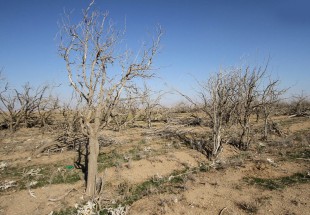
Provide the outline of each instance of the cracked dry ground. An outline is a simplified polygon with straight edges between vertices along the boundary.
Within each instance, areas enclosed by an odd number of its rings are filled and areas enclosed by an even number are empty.
[[[148,136],[142,135],[148,129],[134,128],[119,132],[108,131],[104,134],[117,139],[117,144],[103,147],[98,160],[100,173],[104,179],[102,205],[121,204],[130,206],[128,214],[227,214],[309,214],[310,208],[310,180],[309,171],[310,119],[291,119],[284,124],[288,132],[286,136],[267,142],[254,142],[249,151],[240,151],[232,146],[226,144],[216,162],[208,160],[204,155],[176,141],[169,140],[155,136]],[[1,169],[0,183],[13,180],[16,186],[0,191],[0,214],[6,215],[33,214],[48,214],[52,211],[56,214],[74,214],[74,204],[86,202],[82,199],[84,187],[83,175],[80,169],[71,168],[77,156],[75,151],[67,151],[35,157],[33,153],[38,146],[48,139],[54,139],[51,134],[42,134],[38,129],[23,129],[12,135],[2,130],[1,139],[0,162],[8,164]],[[26,175],[31,169],[35,170],[40,169],[37,175]],[[38,181],[37,185],[29,186],[32,181]],[[60,201],[49,201],[58,197]],[[64,198],[59,198],[71,190]]]

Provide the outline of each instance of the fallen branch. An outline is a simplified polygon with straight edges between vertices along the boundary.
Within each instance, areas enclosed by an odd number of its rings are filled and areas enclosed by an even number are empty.
[[[228,207],[224,207],[223,210],[222,208],[219,214],[220,215],[224,214],[223,213],[227,208]]]
[[[12,187],[16,187],[17,185],[16,186],[16,181],[7,181],[7,180],[1,185],[0,186],[0,190],[5,190]]]
[[[53,202],[59,201],[66,197],[68,195],[74,190],[77,191],[75,188],[73,188],[68,191],[68,192],[61,196],[57,198],[53,199],[52,198],[50,199],[47,200]]]
[[[28,191],[30,196],[34,198],[36,198],[34,191],[32,191],[29,187]]]
[[[174,178],[189,174],[197,171],[195,168],[194,170],[185,172],[186,173],[182,173],[177,175],[173,175],[169,176],[168,181],[170,181]]]
[[[297,116],[297,114],[292,115],[288,116],[288,118],[292,118]]]
[[[55,147],[60,148],[65,147],[65,145],[61,143],[55,141],[51,141],[51,142],[46,143],[41,146],[37,149],[36,150],[33,154],[36,158],[38,156],[45,151],[50,148]]]
[[[302,158],[297,158],[295,159],[301,160],[310,161],[310,159]]]

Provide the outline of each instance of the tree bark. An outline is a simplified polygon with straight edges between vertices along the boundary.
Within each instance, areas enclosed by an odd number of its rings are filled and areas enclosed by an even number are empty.
[[[90,135],[89,138],[89,151],[87,169],[87,180],[86,193],[87,195],[92,197],[95,196],[96,192],[96,183],[98,166],[97,161],[99,153],[99,144],[98,139],[96,135]]]
[[[151,117],[151,113],[148,113],[147,116],[148,128],[151,128],[152,126]]]
[[[221,145],[221,125],[216,125],[216,129],[215,127],[214,132],[213,140],[214,138],[213,142],[214,140],[213,152],[213,156],[216,156],[218,153],[218,151]]]
[[[268,138],[268,116],[265,116],[264,121],[264,131],[263,140],[265,140],[265,142]]]
[[[242,125],[242,131],[239,141],[239,148],[245,150],[247,150],[250,144],[250,128],[249,123],[245,123],[245,125]]]

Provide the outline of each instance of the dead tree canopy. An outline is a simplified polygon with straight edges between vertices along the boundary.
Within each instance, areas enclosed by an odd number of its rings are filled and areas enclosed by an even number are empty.
[[[45,126],[49,123],[51,123],[51,115],[53,111],[57,109],[58,105],[58,99],[52,96],[51,91],[52,87],[48,85],[44,85],[37,87],[32,87],[28,82],[19,89],[12,89],[8,87],[8,84],[6,84],[4,89],[0,92],[0,113],[3,120],[2,126],[6,126],[12,131],[14,131],[21,126],[28,127],[38,126],[41,127]]]
[[[251,116],[259,111],[261,112],[264,118],[264,130],[263,138],[266,139],[268,134],[267,126],[269,118],[273,113],[275,106],[280,100],[282,94],[286,92],[286,89],[278,89],[279,80],[272,80],[267,75],[268,61],[267,64],[263,66],[253,67],[248,66],[239,68],[235,67],[221,71],[212,76],[205,82],[198,81],[199,88],[197,101],[181,93],[179,93],[196,107],[204,111],[206,114],[213,132],[212,138],[213,142],[213,157],[217,154],[223,141],[223,137],[231,125],[236,125],[239,129],[237,140],[232,138],[229,141],[236,145],[241,149],[247,149],[251,142],[253,134],[252,129],[252,123],[250,120]]]
[[[222,72],[224,71],[219,71],[215,76],[211,76],[207,84],[202,85],[204,90],[200,92],[203,103],[203,109],[208,116],[210,117],[213,130],[213,139],[212,137],[214,143],[213,148],[213,155],[216,156],[222,144],[222,138],[223,134],[227,128],[235,110],[237,102],[236,99],[236,89],[238,84],[237,73],[234,71]]]
[[[310,103],[309,96],[305,95],[304,92],[301,92],[300,94],[293,96],[293,100],[291,103],[291,113],[289,113],[293,116],[298,116],[296,117],[303,116],[310,116]]]
[[[99,151],[98,134],[100,130],[109,124],[113,109],[117,106],[120,99],[125,88],[133,87],[135,79],[153,78],[153,62],[154,56],[158,53],[161,38],[163,33],[160,27],[157,28],[157,32],[150,45],[144,44],[136,56],[130,49],[123,50],[126,45],[121,44],[125,35],[125,31],[117,30],[112,21],[108,19],[108,13],[94,9],[94,1],[92,1],[88,7],[82,11],[82,16],[79,23],[72,23],[70,15],[65,15],[60,25],[60,33],[59,52],[66,64],[67,73],[70,84],[79,98],[79,112],[81,131],[89,140],[88,148],[89,152],[88,158],[87,179],[87,184],[86,193],[91,196],[94,196],[96,192],[95,184],[97,175],[97,158]]]
[[[275,109],[277,105],[281,100],[281,96],[288,90],[286,89],[280,89],[279,86],[279,80],[273,80],[269,79],[269,81],[263,89],[261,95],[259,99],[260,107],[257,108],[261,110],[262,114],[264,123],[264,127],[263,140],[267,140],[268,136],[268,132],[272,127],[273,129],[271,130],[276,130],[276,124],[275,124],[269,120],[274,113]],[[278,132],[276,133],[280,134],[279,130],[277,130]]]
[[[156,92],[150,89],[150,88],[145,82],[144,84],[144,88],[142,93],[141,94],[141,100],[142,108],[144,109],[145,119],[146,123],[147,121],[148,128],[151,128],[152,126],[152,119],[157,107],[158,108],[161,107],[160,102],[165,93],[161,92]]]
[[[197,81],[199,86],[198,95],[198,99],[199,100],[195,101],[184,94],[180,93],[184,97],[196,107],[203,111],[207,116],[210,126],[213,131],[212,138],[213,144],[212,155],[216,156],[221,148],[223,135],[226,129],[233,117],[235,117],[235,111],[237,104],[237,89],[239,82],[239,75],[238,71],[233,70],[225,71],[220,70],[219,72],[213,75],[205,82],[201,81]]]

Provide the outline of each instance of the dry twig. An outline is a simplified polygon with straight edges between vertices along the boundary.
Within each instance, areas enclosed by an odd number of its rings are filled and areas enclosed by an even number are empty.
[[[68,195],[73,191],[76,190],[74,191],[78,191],[74,188],[71,189],[63,195],[59,197],[54,199],[52,198],[48,199],[48,201],[54,202],[59,201],[66,197]]]

